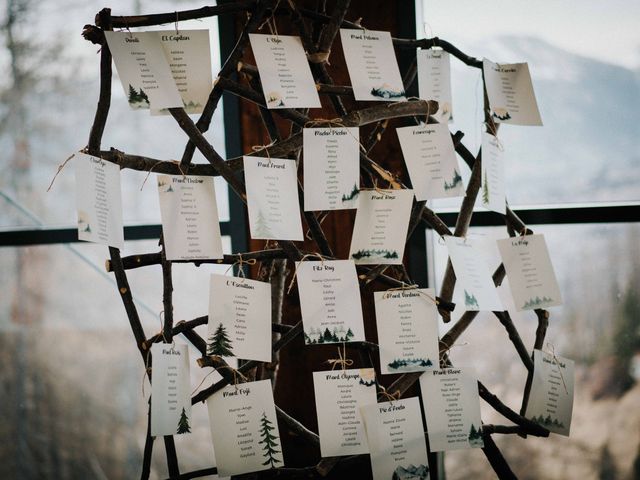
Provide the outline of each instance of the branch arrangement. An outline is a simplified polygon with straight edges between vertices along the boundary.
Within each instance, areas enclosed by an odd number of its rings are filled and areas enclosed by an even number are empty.
[[[93,43],[101,45],[99,101],[86,152],[117,164],[123,169],[178,175],[222,176],[237,195],[246,203],[245,185],[237,174],[242,170],[242,157],[223,159],[204,136],[224,91],[259,106],[263,125],[273,143],[261,151],[246,154],[284,158],[298,158],[302,147],[302,128],[313,120],[305,110],[287,109],[268,110],[261,92],[257,67],[241,61],[249,41],[248,34],[257,31],[267,18],[281,19],[292,25],[307,51],[319,94],[329,99],[336,119],[342,126],[357,127],[372,125],[372,133],[364,142],[365,151],[360,154],[361,183],[368,188],[385,183],[400,189],[404,187],[401,180],[370,156],[371,150],[385,133],[388,120],[404,117],[416,121],[436,122],[429,114],[438,110],[437,102],[421,100],[385,104],[348,112],[342,100],[353,95],[352,87],[334,84],[327,67],[329,54],[339,28],[362,28],[357,24],[345,20],[350,0],[339,0],[331,14],[296,7],[295,3],[270,0],[219,1],[217,6],[177,12],[140,16],[111,16],[109,8],[97,13],[94,25],[85,25],[82,36]],[[110,107],[112,73],[110,52],[103,33],[107,30],[157,25],[182,20],[246,13],[247,20],[230,55],[223,64],[200,119],[194,123],[182,108],[171,108],[170,113],[188,137],[181,162],[144,157],[112,148],[101,150],[101,140]],[[260,275],[268,278],[272,286],[273,363],[246,361],[236,371],[217,356],[207,356],[205,340],[193,329],[207,323],[207,315],[187,321],[173,321],[173,303],[172,262],[166,260],[164,246],[158,252],[121,258],[118,248],[111,248],[106,270],[114,273],[135,341],[150,379],[152,362],[150,347],[155,342],[170,342],[174,335],[183,335],[203,356],[197,360],[200,367],[216,369],[224,378],[198,391],[192,398],[193,405],[201,402],[242,375],[251,379],[277,379],[278,353],[303,333],[301,322],[291,325],[285,324],[282,310],[287,276],[294,269],[289,267],[308,253],[321,253],[324,258],[335,258],[321,225],[321,214],[305,212],[308,234],[318,248],[316,252],[304,251],[292,241],[279,241],[269,249],[225,256],[222,260],[191,261],[196,267],[202,263],[233,264],[251,259],[258,262]],[[494,312],[529,374],[520,413],[513,411],[483,385],[479,384],[480,397],[512,424],[483,426],[484,453],[499,478],[516,478],[491,436],[503,434],[548,436],[548,430],[523,417],[533,372],[532,352],[523,342],[508,312]],[[422,223],[439,235],[464,237],[468,231],[480,185],[481,151],[474,154],[462,144],[463,132],[456,132],[452,137],[456,151],[472,171],[457,222],[453,231],[423,202],[413,201],[408,238]],[[143,330],[127,277],[127,270],[162,265],[164,322],[162,331],[149,336]],[[319,478],[366,460],[366,455],[326,458],[304,468],[279,468],[254,474],[256,478]],[[404,75],[405,91],[416,81],[415,49],[438,46],[471,68],[482,68],[482,61],[465,54],[447,41],[440,39],[394,39],[395,48],[414,52],[412,65]],[[362,287],[376,280],[392,287],[400,287],[411,282],[403,266],[358,266],[358,277]],[[448,362],[448,352],[474,320],[478,312],[465,312],[442,337],[439,346],[444,365]],[[319,436],[282,409],[276,408],[279,421],[301,441],[315,448],[319,446]],[[165,436],[164,441],[170,478],[195,478],[215,473],[216,468],[180,473],[173,437]],[[438,300],[439,312],[445,322],[451,322],[450,314],[455,305],[451,302],[456,279],[449,261]],[[372,367],[371,355],[379,346],[368,342],[350,342],[346,347]],[[408,373],[401,376],[385,389],[403,394],[415,384],[421,374]],[[543,345],[549,316],[546,310],[536,310],[538,325],[534,349],[540,349]],[[511,236],[528,229],[508,207],[504,222]],[[142,478],[148,478],[154,441],[148,429],[144,451]],[[273,114],[291,123],[291,135],[281,139]],[[492,276],[497,287],[504,280],[505,271],[502,264]],[[195,150],[200,151],[210,164],[191,164]],[[485,121],[496,129],[490,116],[485,88]]]

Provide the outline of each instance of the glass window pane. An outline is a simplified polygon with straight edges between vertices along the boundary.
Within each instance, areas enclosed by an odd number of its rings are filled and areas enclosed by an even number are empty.
[[[105,6],[100,1],[48,0],[40,2],[25,2],[26,8],[17,12],[13,33],[17,42],[26,42],[26,47],[12,50],[3,35],[0,50],[0,65],[7,74],[0,77],[0,93],[4,99],[0,104],[0,147],[4,155],[0,165],[0,226],[75,225],[76,221],[73,159],[59,174],[50,192],[45,193],[58,167],[70,154],[86,145],[98,98],[100,56],[96,54],[99,47],[84,40],[80,35],[83,24],[93,23],[95,14]],[[114,66],[113,73],[111,107],[102,143],[102,149],[115,148],[125,152],[165,160],[180,160],[188,139],[171,116],[150,116],[148,111],[132,111],[129,107]],[[142,189],[147,173],[124,170],[122,174],[124,223],[159,223],[157,191],[153,173]],[[179,29],[210,29],[213,77],[220,68],[217,17],[194,21],[179,22]],[[136,7],[143,13],[175,11],[175,2],[161,0],[153,2],[121,2],[112,11],[112,15],[133,14]],[[215,113],[210,130],[205,135],[221,155],[225,157],[223,114],[221,104]],[[229,220],[227,184],[219,179],[216,183],[220,221]],[[13,57],[28,78],[16,81],[9,72]],[[180,9],[199,8],[201,3],[191,0],[180,2]],[[194,162],[207,163],[203,156],[196,152]],[[10,3],[0,9],[0,17],[5,18]],[[172,29],[176,27],[172,24],[155,28]],[[25,209],[34,215],[24,214]]]
[[[534,226],[535,232],[544,234],[563,296],[564,305],[550,308],[550,319],[545,348],[554,348],[557,354],[574,359],[576,363],[575,399],[570,439],[552,434],[549,439],[529,437],[526,441],[514,436],[493,435],[514,470],[531,478],[559,479],[570,478],[606,478],[615,469],[622,478],[632,477],[632,464],[639,461],[636,430],[640,405],[640,299],[638,292],[640,277],[640,224]],[[511,408],[519,412],[526,372],[503,327],[491,313],[482,312],[459,339],[459,345],[451,349],[451,358],[455,365],[472,366],[479,379]],[[494,478],[482,452],[460,451],[446,453],[447,479]],[[537,321],[534,312],[514,312],[506,278],[499,292],[527,348],[533,345]],[[433,251],[436,285],[439,289],[447,259],[446,249],[434,233],[427,233]],[[473,228],[471,235],[489,239],[506,238],[504,228]],[[509,423],[482,401],[483,422],[501,424]],[[498,266],[499,258],[496,246],[493,266]],[[452,324],[441,324],[442,334],[450,328]],[[611,459],[609,464],[599,462],[604,457]]]
[[[640,3],[618,0],[604,4],[596,0],[581,1],[579,9],[570,3],[547,0],[532,2],[521,0],[493,3],[464,0],[453,2],[442,0],[418,0],[418,36],[437,36],[452,43],[469,55],[501,63],[528,62],[544,127],[502,126],[498,133],[506,149],[507,197],[512,205],[546,204],[572,202],[630,201],[640,199],[637,138],[640,134],[640,87],[638,80],[640,33],[637,28]],[[452,57],[453,131],[460,129],[466,134],[462,142],[475,153],[480,143],[483,99],[479,69],[471,68]],[[602,42],[602,32],[616,32],[611,41]]]

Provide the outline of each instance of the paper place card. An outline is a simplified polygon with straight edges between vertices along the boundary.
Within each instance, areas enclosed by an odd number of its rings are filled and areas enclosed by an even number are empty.
[[[498,139],[494,136],[486,132],[482,132],[482,138],[481,183],[480,197],[483,206],[488,209],[504,215],[506,211],[505,182],[504,159],[503,147]]]
[[[354,262],[350,260],[337,260],[335,261],[305,261],[296,263],[296,271],[304,331],[305,345],[358,341],[365,341],[365,336],[359,286]]]
[[[492,117],[496,122],[521,125],[534,125],[541,126],[542,123],[535,96],[529,70],[527,63],[505,64],[496,64],[484,58],[483,63],[484,79],[489,100]]]
[[[381,374],[388,374],[423,371],[432,368],[439,368],[438,327],[438,314],[435,299],[435,291],[431,289],[408,289],[404,290],[374,292],[375,307],[381,370]]]
[[[94,242],[122,249],[124,245],[124,232],[123,228],[120,171],[119,165],[82,153],[76,153],[75,171],[78,236],[79,240]]]
[[[396,129],[405,161],[416,197],[418,201],[440,198],[464,196],[465,191],[456,154],[449,130],[446,124],[425,124],[417,126],[400,127]]]
[[[357,207],[357,199],[359,191],[359,128],[329,127],[331,128],[303,128],[304,189],[304,211],[310,211],[352,209]]]
[[[452,119],[452,98],[451,89],[450,58],[449,53],[439,49],[436,50],[432,49],[427,50],[421,49],[417,51],[417,72],[419,92],[419,98],[426,100],[435,100],[440,104],[437,112],[431,114],[438,122],[445,123]]]
[[[562,304],[561,293],[553,268],[545,240],[543,235],[527,235],[497,241],[498,245],[516,307],[518,311],[549,307]]]
[[[169,30],[156,32],[160,40],[176,86],[181,97],[183,106],[186,112],[190,114],[202,113],[213,85],[209,34],[209,30]],[[151,114],[168,114],[168,109],[158,110],[152,109]]]
[[[249,34],[250,42],[259,72],[266,103],[268,108],[320,108],[321,104],[314,80],[300,38],[296,36]]]
[[[349,256],[358,264],[401,264],[408,230],[413,200],[413,190],[407,189],[399,189],[395,190],[368,190],[360,192]]]
[[[420,385],[427,426],[430,451],[435,452],[471,448],[484,447],[477,380],[461,369],[450,368],[440,370],[429,371],[420,376]]]
[[[503,307],[492,279],[492,274],[486,259],[487,255],[480,241],[450,236],[445,236],[445,241],[458,283],[464,292],[464,309],[468,311],[502,311]]]
[[[406,100],[403,84],[396,58],[390,33],[385,31],[378,31],[347,29],[341,29],[340,33],[344,55],[356,100],[393,101],[402,101]]]
[[[534,367],[533,380],[526,410],[525,416],[535,422],[554,433],[569,436],[572,414],[574,391],[574,362],[566,358],[549,354],[538,350],[534,350]]]
[[[418,397],[412,397],[395,401],[369,405],[362,407],[361,411],[365,424],[373,475],[374,480],[406,479],[425,480],[429,479],[429,472],[427,452],[420,405]]]
[[[281,444],[272,389],[270,379],[233,385],[228,385],[215,393],[206,400],[208,410],[218,474],[223,477],[276,468],[284,466]]]
[[[243,161],[247,195],[247,203],[251,236],[254,239],[290,240],[303,241],[303,236],[298,196],[296,160],[250,156],[244,156]]]
[[[157,179],[164,244],[167,260],[218,259],[223,258],[222,243],[213,177],[199,176],[180,176],[158,175]]]
[[[183,107],[182,99],[176,85],[159,36],[156,31],[144,32],[121,32],[105,31],[105,36],[116,66],[129,106],[133,109],[149,109],[159,110],[167,108]]]
[[[191,433],[191,412],[190,379],[188,346],[184,344],[174,344],[154,343],[151,348],[152,360],[151,425],[151,436],[164,436],[178,434]]]
[[[353,455],[367,453],[369,449],[360,408],[370,404],[376,404],[377,400],[375,370],[371,368],[365,369],[354,369],[313,372],[313,379],[320,441],[321,457]]]
[[[266,362],[271,362],[272,358],[271,345],[271,284],[244,278],[213,274],[210,280],[209,315],[208,319],[207,354]]]

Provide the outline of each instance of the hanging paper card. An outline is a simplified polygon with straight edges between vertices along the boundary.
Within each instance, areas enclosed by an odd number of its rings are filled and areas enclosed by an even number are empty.
[[[271,284],[244,278],[213,274],[211,275],[207,343],[207,354],[268,362],[272,361],[271,348]]]
[[[104,33],[115,63],[125,94],[132,109],[149,109],[160,110],[164,108],[183,107],[183,102],[177,88],[161,43],[160,38],[156,31],[144,32],[121,32],[105,31]]]
[[[439,368],[438,331],[437,309],[435,302],[435,293],[433,289],[408,289],[404,290],[374,292],[375,306],[381,370],[381,374],[388,374],[423,371],[432,368]]]
[[[418,397],[413,397],[394,401],[369,405],[362,407],[361,411],[365,424],[373,475],[373,480],[405,479],[429,480],[429,472],[427,452],[421,412]]]
[[[82,153],[76,153],[75,171],[76,183],[76,198],[78,222],[78,236],[79,240],[94,242],[122,249],[124,245],[124,236],[122,214],[122,206],[120,176],[120,167],[116,164]]]
[[[416,197],[418,201],[427,200],[437,198],[464,196],[465,192],[459,166],[450,133],[446,124],[425,124],[417,126],[400,127],[396,129],[399,138],[402,151]]]
[[[496,290],[486,258],[486,253],[483,249],[481,242],[471,239],[467,239],[451,236],[446,236],[445,241],[452,264],[460,287],[464,292],[464,308],[468,311],[502,311],[503,307]]]
[[[521,125],[534,125],[541,126],[542,123],[535,96],[529,70],[527,63],[505,64],[497,64],[485,59],[483,59],[483,72],[492,118],[497,122]]]
[[[449,53],[442,50],[427,50],[421,49],[416,51],[417,57],[417,62],[419,95],[421,99],[428,100],[436,100],[439,105],[438,111],[431,114],[437,121],[445,123],[452,119],[452,98],[451,91],[450,58]]]
[[[358,280],[354,262],[350,260],[339,260],[335,261],[305,261],[296,263],[296,270],[304,330],[305,344],[318,344],[357,341],[364,341],[365,338]]]
[[[251,45],[259,72],[266,103],[268,108],[320,108],[321,104],[314,80],[300,38],[296,36],[249,34]]]
[[[177,434],[191,433],[191,406],[188,346],[184,344],[175,344],[155,343],[151,346],[152,364],[151,420],[151,436],[163,436]]]
[[[369,451],[360,408],[369,404],[376,404],[376,393],[375,370],[371,368],[365,369],[354,369],[314,372],[313,377],[320,442],[321,456],[326,457],[362,454]]]
[[[413,199],[413,190],[407,189],[397,190],[371,190],[361,191],[358,197],[358,207],[356,215],[350,250],[350,258],[354,259],[356,264],[401,264],[406,240]]]
[[[243,161],[247,195],[247,202],[251,236],[254,239],[292,240],[303,241],[303,236],[298,195],[296,165],[295,160],[275,158],[265,158],[253,156],[244,156]]]
[[[159,37],[176,86],[180,94],[185,111],[190,114],[201,113],[206,103],[213,84],[212,77],[211,56],[208,30],[170,30],[156,32]],[[168,109],[158,110],[153,109],[151,114],[168,114]]]
[[[569,436],[572,416],[574,389],[574,362],[566,358],[549,354],[540,350],[534,350],[534,368],[533,379],[525,416],[549,430],[562,435]]]
[[[481,189],[481,197],[482,205],[486,208],[504,215],[506,211],[504,163],[504,155],[503,148],[498,139],[489,133],[482,132]]]
[[[349,209],[357,207],[357,198],[359,191],[359,128],[332,127],[328,128],[303,128],[304,187],[304,211]]]
[[[498,240],[498,245],[516,307],[518,311],[549,307],[562,304],[560,289],[556,279],[549,255],[544,235],[527,235],[502,240]]]
[[[164,243],[168,260],[214,259],[223,258],[222,243],[220,231],[213,177],[197,176],[180,176],[158,175],[158,186]]]
[[[354,94],[356,100],[401,101],[406,100],[404,89],[393,46],[390,33],[385,31],[378,31],[347,29],[341,29],[340,34],[345,58]]]
[[[431,452],[484,447],[477,380],[462,370],[453,368],[429,371],[420,376],[420,384],[429,440],[429,447]]]
[[[271,383],[268,379],[234,385],[228,385],[215,393],[206,400],[207,404],[217,468],[220,476],[228,476],[270,469],[284,466],[281,444]]]

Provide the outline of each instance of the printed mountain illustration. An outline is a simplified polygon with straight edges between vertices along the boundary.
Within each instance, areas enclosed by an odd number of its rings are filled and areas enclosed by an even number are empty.
[[[396,89],[386,83],[381,86],[372,88],[371,92],[370,92],[372,96],[374,96],[386,99],[396,98],[403,97],[405,94],[404,89]]]
[[[363,258],[374,258],[395,259],[399,258],[398,252],[385,249],[362,249],[350,255],[354,260],[359,260]]]
[[[452,179],[451,182],[444,181],[444,189],[445,191],[454,189],[459,186],[462,182],[462,178],[457,170],[458,169],[454,169],[454,174]]]
[[[482,434],[482,427],[476,429],[474,425],[472,424],[468,437],[468,441],[471,446],[478,447],[483,447],[484,445]]]
[[[511,117],[509,113],[506,109],[502,108],[497,108],[492,111],[492,117],[499,120],[504,121],[511,119]]]
[[[267,96],[266,101],[267,99],[267,104],[268,108],[278,107],[283,106],[285,105],[281,97],[280,93],[276,92],[270,92]]]
[[[564,424],[556,419],[552,419],[549,414],[545,419],[541,414],[537,417],[531,417],[530,420],[544,427],[551,428],[565,428]]]
[[[336,327],[332,331],[327,328],[323,331],[322,329],[315,329],[312,327],[308,332],[304,332],[305,344],[309,345],[314,344],[349,342],[355,336],[349,327],[345,333],[344,326]]]
[[[487,176],[487,172],[485,169],[484,178],[482,184],[482,201],[484,205],[488,205],[490,200],[489,185]]]
[[[128,99],[129,105],[133,108],[149,108],[150,103],[148,98],[146,94],[141,87],[139,91],[138,91],[129,83]]]
[[[368,387],[375,385],[376,383],[375,379],[372,379],[367,381],[362,378],[360,378],[359,383],[360,384],[365,386]]]
[[[470,307],[474,307],[479,308],[478,303],[476,298],[473,294],[469,294],[465,288],[464,292],[465,300],[465,306]]]
[[[356,199],[359,193],[359,188],[357,184],[354,184],[354,185],[352,189],[349,193],[345,194],[342,195],[342,202],[345,203],[349,202]]]
[[[392,476],[392,480],[426,480],[429,475],[429,469],[427,465],[421,465],[415,466],[411,464],[408,466],[398,466],[395,470]]]
[[[185,410],[183,406],[179,421],[177,429],[177,434],[191,433],[191,431],[188,417],[187,416]]]
[[[233,356],[234,354],[232,350],[232,343],[228,336],[225,328],[221,322],[213,335],[208,338],[209,342],[207,346],[207,354],[210,355],[229,356]]]
[[[525,302],[522,308],[525,309],[532,309],[537,308],[544,305],[547,305],[553,302],[553,299],[543,296],[542,299],[540,297],[536,296],[534,300],[534,298],[532,298]]]
[[[273,234],[269,227],[268,223],[263,214],[262,210],[258,210],[258,215],[253,227],[252,232],[252,236],[259,238],[273,238]]]
[[[433,362],[427,358],[405,358],[401,359],[395,359],[388,364],[389,369],[402,371],[400,370],[412,369],[416,367],[429,367],[433,366]]]
[[[272,423],[267,417],[264,411],[260,421],[259,435],[261,439],[257,444],[263,444],[263,448],[264,452],[262,454],[266,461],[262,465],[268,465],[272,468],[276,467],[276,463],[282,462],[274,456],[280,451],[276,450],[278,437],[271,432],[275,429]]]

